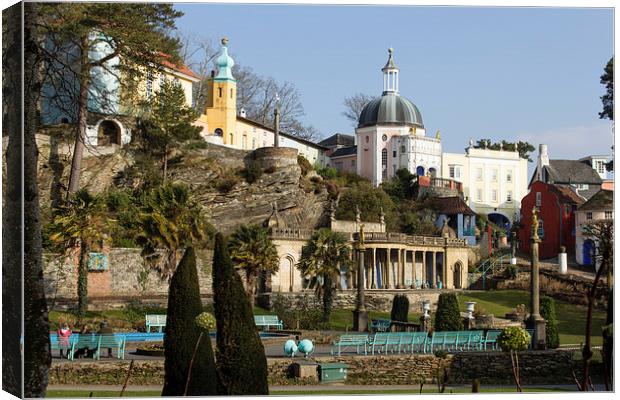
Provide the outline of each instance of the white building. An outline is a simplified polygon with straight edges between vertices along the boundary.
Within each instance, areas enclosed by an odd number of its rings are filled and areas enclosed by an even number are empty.
[[[479,214],[487,214],[490,220],[500,226],[509,228],[514,221],[515,215],[519,215],[520,201],[528,192],[527,160],[519,156],[518,151],[496,150],[474,148],[472,141],[464,154],[443,153],[442,164],[443,178],[455,179],[463,184],[463,193],[470,208]]]
[[[591,266],[594,265],[597,244],[594,238],[585,237],[583,233],[583,226],[596,221],[605,220],[613,220],[614,215],[613,198],[613,191],[609,190],[599,190],[596,194],[578,208],[575,214],[575,257],[578,264]],[[595,265],[598,268],[600,261]]]
[[[356,131],[357,139],[357,161],[356,166],[358,174],[371,180],[373,184],[377,186],[383,181],[392,177],[398,169],[405,168],[421,177],[426,175],[441,176],[441,143],[438,132],[435,138],[427,137],[421,114],[417,107],[409,100],[399,95],[398,91],[399,83],[399,69],[395,66],[393,58],[393,49],[389,49],[389,58],[383,70],[383,95],[367,103],[361,113]]]

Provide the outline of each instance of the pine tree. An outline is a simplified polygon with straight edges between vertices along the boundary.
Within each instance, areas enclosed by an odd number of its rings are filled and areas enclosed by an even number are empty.
[[[552,297],[544,296],[540,297],[540,313],[542,317],[546,320],[546,347],[554,349],[559,347],[559,337],[557,325],[557,319],[555,309],[555,303]]]
[[[226,239],[219,232],[215,239],[215,246],[213,262],[213,279],[214,309],[217,322],[217,339],[218,395],[268,395],[267,370],[267,365],[264,348],[255,326],[252,308],[246,294],[240,277],[234,268],[227,247]]]
[[[201,328],[196,323],[195,319],[203,310],[200,296],[194,248],[188,247],[170,282],[164,343],[165,363],[165,375],[162,396],[183,396],[188,376],[189,365],[201,332]],[[217,394],[217,382],[214,358],[209,337],[203,335],[194,360],[187,395],[204,396]]]
[[[435,318],[435,331],[457,331],[463,329],[463,322],[460,315],[458,299],[456,295],[452,293],[443,293],[439,295],[437,312]]]

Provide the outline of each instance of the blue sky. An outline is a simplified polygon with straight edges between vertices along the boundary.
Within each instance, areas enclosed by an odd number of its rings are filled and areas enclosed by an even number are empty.
[[[380,69],[387,61],[387,47],[395,48],[395,60],[400,69],[400,93],[414,102],[421,111],[428,134],[441,130],[444,152],[462,152],[470,139],[484,138],[529,141],[537,147],[539,143],[548,143],[550,158],[575,158],[591,154],[609,154],[613,140],[610,121],[598,119],[604,87],[598,82],[604,66],[613,53],[613,11],[609,9],[561,8],[518,8],[374,6],[177,4],[177,8],[186,13],[176,24],[182,32],[215,40],[225,35],[230,39],[229,48],[237,63],[252,67],[258,73],[294,83],[300,91],[305,111],[304,121],[315,126],[325,137],[337,132],[354,133],[354,128],[342,115],[344,98],[357,92],[380,95],[382,82]]]

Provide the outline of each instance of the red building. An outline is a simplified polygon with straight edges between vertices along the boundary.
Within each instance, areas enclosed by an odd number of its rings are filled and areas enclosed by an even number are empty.
[[[545,183],[541,181],[535,181],[530,186],[530,192],[521,200],[521,212],[519,236],[520,249],[525,252],[530,252],[530,246],[532,211],[534,207],[538,207],[539,225],[539,230],[538,234],[541,240],[539,247],[539,258],[544,259],[556,257],[560,250],[560,246],[565,246],[568,254],[574,254],[575,246],[575,209],[586,201],[569,187],[571,186]]]

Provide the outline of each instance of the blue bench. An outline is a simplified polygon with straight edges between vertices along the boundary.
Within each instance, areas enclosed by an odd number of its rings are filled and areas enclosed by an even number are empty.
[[[277,315],[255,315],[254,317],[255,325],[259,327],[266,328],[268,331],[272,326],[279,330],[283,330],[283,322],[279,319]]]
[[[151,328],[156,328],[161,334],[166,325],[166,315],[156,314],[146,314],[145,317],[145,322],[146,332],[149,333],[151,332]]]
[[[369,335],[358,334],[356,335],[342,335],[336,343],[336,341],[332,342],[332,346],[331,353],[332,355],[336,354],[340,356],[343,349],[349,347],[355,347],[357,355],[360,354],[360,350],[363,346],[364,354],[365,356],[367,353],[367,348]]]
[[[390,330],[391,324],[391,320],[381,319],[372,319],[370,325],[370,332],[387,332]]]
[[[125,347],[125,338],[123,335],[107,334],[103,334],[101,335],[97,335],[97,346],[94,355],[95,359],[99,360],[101,355],[101,349],[116,349],[116,354],[118,359],[124,359]]]

